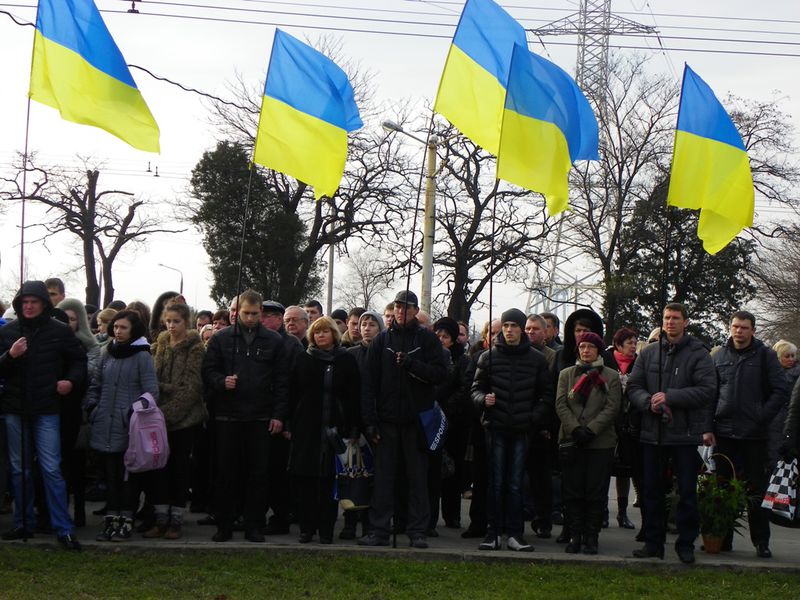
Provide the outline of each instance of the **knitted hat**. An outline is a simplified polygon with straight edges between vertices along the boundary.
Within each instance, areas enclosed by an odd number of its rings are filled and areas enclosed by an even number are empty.
[[[365,318],[369,318],[378,323],[379,331],[383,331],[384,327],[383,316],[374,311],[365,311],[359,318],[359,329],[362,322]]]
[[[436,321],[433,326],[433,331],[437,332],[440,330],[445,330],[451,338],[454,343],[459,335],[459,326],[456,320],[449,317],[443,317]]]
[[[501,319],[501,323],[512,322],[518,324],[520,328],[524,330],[526,325],[527,318],[525,314],[520,309],[512,308],[502,313]]]
[[[587,332],[579,334],[576,338],[576,346],[578,346],[582,343],[589,343],[596,346],[599,352],[603,350],[605,346],[603,341],[601,337],[597,334],[593,332]]]

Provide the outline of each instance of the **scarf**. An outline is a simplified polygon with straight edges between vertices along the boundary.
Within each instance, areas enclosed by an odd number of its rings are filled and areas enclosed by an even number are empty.
[[[622,354],[615,349],[613,352],[614,357],[619,367],[619,372],[622,374],[628,374],[631,366],[635,359],[635,355],[629,356]]]
[[[117,342],[114,338],[106,347],[108,352],[113,358],[122,359],[130,357],[139,352],[143,351],[150,352],[150,347],[145,337],[141,337],[136,340],[122,343]]]
[[[600,388],[607,393],[608,389],[607,383],[601,374],[604,364],[601,358],[599,358],[592,363],[585,363],[578,361],[577,365],[578,371],[582,373],[572,388],[569,393],[569,399],[573,400],[576,399],[584,405],[593,388]]]

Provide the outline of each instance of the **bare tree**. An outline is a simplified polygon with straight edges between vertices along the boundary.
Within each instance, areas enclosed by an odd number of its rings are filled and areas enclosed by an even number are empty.
[[[184,230],[164,227],[156,216],[146,216],[148,206],[144,200],[136,199],[133,193],[119,190],[98,190],[99,170],[89,168],[80,177],[55,169],[48,170],[37,166],[29,159],[28,164],[28,180],[35,180],[32,191],[26,195],[27,200],[43,205],[46,209],[46,220],[28,227],[43,229],[44,233],[36,241],[44,242],[61,233],[69,233],[81,241],[83,264],[86,280],[85,303],[100,306],[102,276],[103,306],[107,306],[114,298],[113,265],[122,251],[144,242],[148,236],[158,233],[177,233]],[[22,200],[21,169],[14,178],[3,178],[6,189],[0,196],[5,201]]]
[[[384,256],[375,247],[365,247],[352,252],[348,260],[349,272],[340,284],[336,285],[337,295],[344,305],[351,308],[358,306],[370,308],[378,297],[389,288],[393,280],[388,263]]]
[[[800,333],[800,313],[797,308],[800,304],[800,225],[794,223],[784,227],[780,239],[773,240],[756,265],[753,274],[758,287],[758,301],[763,307],[763,316],[759,315],[759,336],[774,341],[783,338],[792,340],[797,344]]]
[[[600,132],[600,160],[587,162],[572,171],[571,184],[575,197],[571,201],[574,212],[565,219],[567,233],[560,251],[587,255],[595,260],[600,270],[604,287],[604,315],[610,331],[617,327],[617,314],[629,295],[627,280],[621,277],[624,267],[639,248],[622,246],[623,228],[630,219],[637,204],[648,199],[656,182],[662,179],[669,168],[679,95],[678,85],[665,76],[651,77],[645,73],[646,59],[638,56],[630,58],[616,58],[610,66],[606,96],[606,109],[597,115]]]
[[[540,244],[552,227],[552,221],[546,218],[542,196],[499,182],[495,177],[495,158],[455,131],[452,125],[437,131],[437,135],[442,141],[438,149],[438,159],[441,166],[437,175],[436,194],[436,240],[433,254],[434,274],[433,285],[443,289],[433,299],[435,304],[444,308],[448,316],[468,322],[473,307],[484,305],[490,283],[516,282],[523,286],[530,267],[545,260]],[[406,212],[406,217],[395,222],[394,230],[397,235],[393,252],[398,259],[394,264],[395,274],[405,277],[410,261],[412,273],[420,268],[422,240],[419,232],[414,238],[414,249],[410,248],[412,218]],[[417,221],[417,232],[422,228],[422,206]],[[496,202],[496,216],[491,219]]]

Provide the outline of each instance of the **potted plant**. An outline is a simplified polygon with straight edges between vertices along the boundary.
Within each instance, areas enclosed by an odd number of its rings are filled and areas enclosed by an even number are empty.
[[[701,474],[698,478],[697,499],[700,518],[700,526],[705,552],[714,554],[719,553],[724,539],[731,531],[741,534],[740,529],[742,525],[741,519],[746,501],[746,487],[744,482],[736,477],[734,468],[731,462],[733,477],[729,479],[712,472]],[[715,457],[722,457],[730,463],[730,459],[722,454],[714,454]]]

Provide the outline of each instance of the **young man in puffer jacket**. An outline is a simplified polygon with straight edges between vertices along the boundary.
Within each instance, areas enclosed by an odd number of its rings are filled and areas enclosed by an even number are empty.
[[[523,539],[522,485],[526,465],[528,436],[531,431],[547,429],[554,418],[554,393],[552,375],[542,354],[534,350],[524,332],[527,317],[519,309],[510,309],[501,314],[502,330],[494,347],[480,356],[472,387],[472,395],[475,405],[484,411],[484,419],[488,432],[489,487],[488,498],[488,526],[486,538],[478,547],[483,550],[500,550],[503,523],[508,536],[507,545],[509,550],[530,552],[534,548]]]

